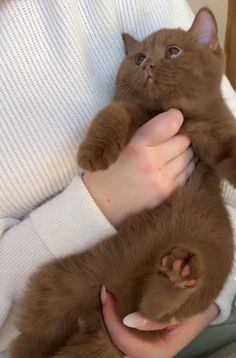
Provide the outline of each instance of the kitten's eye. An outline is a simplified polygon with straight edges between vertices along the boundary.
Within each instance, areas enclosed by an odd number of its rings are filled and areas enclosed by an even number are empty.
[[[143,54],[140,53],[135,56],[135,61],[136,65],[141,65],[145,59],[147,57]]]
[[[181,49],[175,46],[171,46],[167,48],[165,52],[165,58],[168,59],[173,59],[179,56],[180,54],[181,56],[182,51]]]

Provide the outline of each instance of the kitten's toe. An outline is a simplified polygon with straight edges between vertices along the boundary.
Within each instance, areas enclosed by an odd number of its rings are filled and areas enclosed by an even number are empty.
[[[100,148],[92,148],[94,149],[88,148],[83,148],[79,151],[78,156],[78,163],[81,168],[88,171],[93,172],[99,170],[103,170],[108,168],[110,164],[105,155],[104,156],[104,151]]]
[[[81,168],[92,172],[100,170],[104,170],[108,168],[111,164],[115,162],[119,155],[120,149],[119,145],[115,142],[113,143],[106,143],[106,145],[102,146],[100,146],[82,145],[79,151],[78,156],[78,163]]]
[[[108,168],[109,164],[108,163],[104,161],[103,157],[98,156],[100,155],[87,154],[89,155],[84,154],[80,154],[79,156],[78,154],[78,163],[81,168],[88,171],[93,172],[98,170],[102,170]]]
[[[191,288],[195,287],[198,280],[201,274],[201,267],[197,258],[194,254],[183,248],[177,247],[173,249],[169,253],[162,258],[161,262],[160,271],[168,277],[171,282],[173,282],[176,287],[185,288]]]

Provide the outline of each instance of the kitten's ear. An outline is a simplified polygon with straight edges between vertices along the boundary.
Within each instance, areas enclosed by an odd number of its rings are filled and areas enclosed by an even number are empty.
[[[194,35],[197,39],[199,43],[206,46],[213,51],[215,51],[219,46],[218,34],[218,30],[217,23],[215,17],[211,11],[207,8],[205,7],[201,9],[200,9],[198,13],[196,15],[193,23],[189,31]]]
[[[130,35],[127,33],[123,33],[122,36],[125,47],[126,53],[127,55],[131,52],[136,50],[140,45],[140,43]]]

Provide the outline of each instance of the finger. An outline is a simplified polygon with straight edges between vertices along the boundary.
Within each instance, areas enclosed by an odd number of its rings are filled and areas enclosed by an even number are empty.
[[[116,346],[125,354],[134,358],[139,357],[143,357],[146,353],[153,349],[153,344],[149,342],[143,340],[131,332],[128,328],[123,325],[120,319],[116,309],[111,295],[107,291],[106,295],[106,299],[104,301],[104,287],[101,293],[102,309],[104,321],[109,334],[111,339]]]
[[[170,161],[174,160],[177,157],[185,152],[190,145],[190,139],[187,137],[183,135],[177,135],[163,143],[161,143],[158,147],[158,158],[163,158],[164,162],[163,161],[163,166],[167,165]]]
[[[179,175],[175,178],[175,183],[177,186],[178,187],[182,186],[186,183],[188,179],[192,174],[194,170],[195,166],[195,163],[193,159],[188,165],[186,169]]]
[[[174,159],[168,162],[166,165],[165,169],[168,171],[170,177],[175,179],[177,177],[185,171],[192,160],[194,156],[194,152],[193,151],[190,147],[187,149],[181,154]]]
[[[126,316],[123,320],[123,322],[127,327],[134,328],[145,331],[160,330],[166,328],[171,328],[175,326],[175,325],[179,323],[174,319],[170,320],[172,321],[168,323],[161,323],[149,320],[145,318],[138,312],[134,312]]]
[[[183,122],[183,115],[179,110],[175,109],[171,109],[168,111],[160,114],[150,120],[141,127],[138,130],[131,142],[139,145],[154,146],[164,142],[174,136],[179,130]]]

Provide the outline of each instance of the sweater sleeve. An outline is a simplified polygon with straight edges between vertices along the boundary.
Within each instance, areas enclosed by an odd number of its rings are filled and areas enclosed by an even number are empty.
[[[172,0],[167,1],[163,0],[158,1],[154,0],[145,1],[141,0],[129,0],[129,6],[125,6],[126,0],[119,0],[120,7],[119,5],[120,20],[122,31],[129,32],[138,39],[142,39],[143,38],[152,32],[164,27],[169,27],[173,28],[180,27],[186,30],[191,26],[194,16],[189,6],[185,0],[178,1],[178,6],[176,6],[176,1]],[[212,324],[217,324],[223,322],[229,317],[231,310],[234,297],[236,293],[236,263],[223,290],[220,294],[216,301],[220,309],[220,313],[216,320]],[[223,194],[225,201],[231,220],[232,225],[234,229],[234,240],[236,243],[236,190],[227,183],[223,183]],[[222,84],[222,92],[226,102],[236,118],[236,94],[233,90],[228,80],[224,77]]]
[[[115,230],[99,210],[86,189],[81,178],[77,175],[65,190],[35,210],[26,218],[22,222],[9,218],[0,218],[0,225],[1,234],[0,243],[0,336],[3,328],[12,309],[16,299],[20,297],[24,289],[29,276],[38,266],[51,260],[65,255],[84,250],[93,245],[99,240],[115,232]],[[12,336],[11,331],[3,336]],[[0,347],[2,348],[0,337]],[[6,340],[3,344],[7,344]]]

